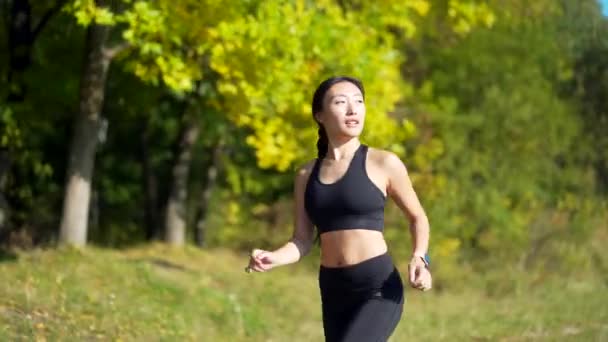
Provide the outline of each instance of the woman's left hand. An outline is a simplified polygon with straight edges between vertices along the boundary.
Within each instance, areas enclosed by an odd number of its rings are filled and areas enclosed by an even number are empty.
[[[414,256],[408,265],[409,277],[409,281],[411,286],[422,291],[429,291],[432,287],[432,277],[430,272],[425,264],[420,257]]]

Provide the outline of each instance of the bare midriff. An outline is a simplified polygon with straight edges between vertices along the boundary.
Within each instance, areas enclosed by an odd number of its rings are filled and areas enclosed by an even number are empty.
[[[348,229],[323,233],[320,237],[321,243],[321,264],[325,267],[342,267],[357,264],[366,260],[383,254],[387,252],[387,245],[384,239],[382,232],[374,230],[360,229]]]

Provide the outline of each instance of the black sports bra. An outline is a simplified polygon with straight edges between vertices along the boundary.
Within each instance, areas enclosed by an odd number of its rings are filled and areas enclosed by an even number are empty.
[[[382,231],[384,226],[384,209],[386,198],[380,189],[369,179],[365,166],[368,146],[361,144],[355,153],[344,175],[336,182],[330,184],[320,183],[319,172],[321,161],[317,159],[308,180],[305,191],[305,208],[311,221],[318,229],[320,234],[331,231],[351,229],[365,229]]]

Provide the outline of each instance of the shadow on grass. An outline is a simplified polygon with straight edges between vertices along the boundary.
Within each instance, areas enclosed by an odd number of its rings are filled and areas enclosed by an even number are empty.
[[[8,250],[0,248],[0,262],[12,262],[17,260],[17,254]]]
[[[151,257],[148,258],[142,258],[132,259],[132,261],[137,262],[145,262],[166,269],[185,272],[188,273],[192,273],[195,271],[176,263],[161,258]]]

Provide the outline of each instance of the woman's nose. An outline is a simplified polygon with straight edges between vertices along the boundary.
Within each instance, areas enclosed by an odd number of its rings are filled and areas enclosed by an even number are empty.
[[[355,109],[355,108],[354,104],[350,101],[348,101],[347,106],[347,114],[350,115],[356,114]]]

